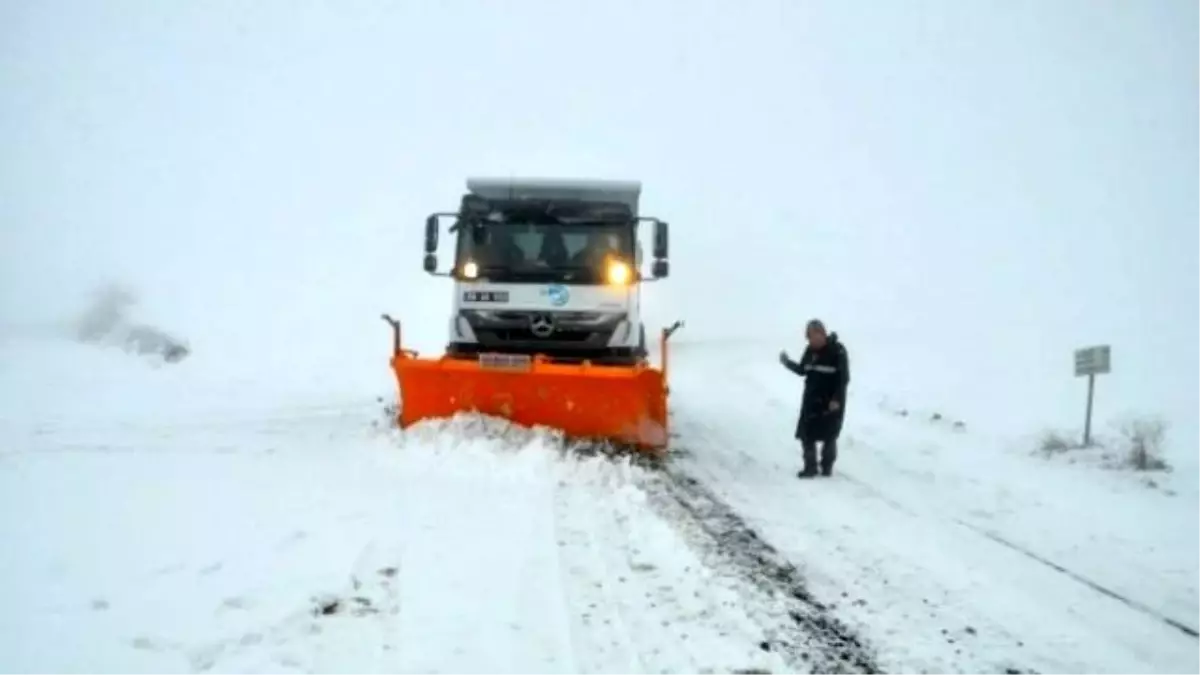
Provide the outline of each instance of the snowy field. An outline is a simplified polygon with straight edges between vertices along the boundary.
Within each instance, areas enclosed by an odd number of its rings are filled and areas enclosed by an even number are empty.
[[[850,3],[830,1],[675,4],[612,0],[580,7],[530,0],[503,3],[127,2],[0,2],[0,467],[0,672],[1200,672],[1200,365],[1199,10],[1194,2]],[[395,396],[382,311],[403,319],[407,344],[428,355],[444,348],[452,288],[420,267],[425,216],[456,207],[468,175],[591,177],[642,180],[644,213],[671,222],[671,277],[642,289],[648,333],[682,318],[671,362],[672,453],[664,466],[564,453],[552,435],[462,419],[398,433],[385,419]],[[777,363],[780,349],[799,355],[804,321],[821,317],[850,348],[852,379],[840,461],[831,480],[801,481],[793,431],[802,384]],[[1114,369],[1097,380],[1094,426],[1102,448],[1042,451],[1051,435],[1080,438],[1086,384],[1070,372],[1074,348],[1111,344]],[[1121,422],[1158,418],[1168,425],[1155,454],[1170,470],[1133,472]],[[110,283],[130,291],[105,312],[79,316]],[[449,267],[453,239],[441,237],[441,270]]]

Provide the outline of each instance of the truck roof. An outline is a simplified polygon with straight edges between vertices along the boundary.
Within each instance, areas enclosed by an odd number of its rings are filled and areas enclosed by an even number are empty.
[[[467,189],[472,193],[485,199],[507,200],[518,199],[566,199],[603,202],[618,202],[628,206],[632,213],[637,214],[641,187],[640,181],[625,180],[579,179],[471,177],[467,179]]]

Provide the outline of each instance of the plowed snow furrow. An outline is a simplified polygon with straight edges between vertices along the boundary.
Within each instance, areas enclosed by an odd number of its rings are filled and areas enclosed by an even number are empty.
[[[615,666],[630,672],[645,672],[647,668],[640,657],[640,646],[636,643],[625,619],[626,611],[621,605],[622,599],[613,592],[623,569],[611,567],[608,547],[626,545],[623,541],[612,537],[607,521],[612,517],[606,513],[597,513],[596,495],[574,491],[564,484],[557,494],[557,508],[561,524],[558,533],[560,554],[575,581],[573,585],[573,632],[584,645],[586,650],[578,654],[581,668],[596,670]]]
[[[565,592],[569,606],[568,618],[577,672],[597,672],[616,665],[630,672],[639,672],[643,670],[617,607],[613,606],[603,589],[603,581],[594,581],[590,583],[574,584]],[[600,580],[610,578],[590,527],[569,524],[559,526],[556,544],[563,569],[574,578]],[[563,493],[559,491],[555,511],[565,509]]]
[[[821,602],[810,594],[799,570],[779,553],[712,491],[684,473],[671,469],[664,474],[663,486],[670,502],[666,509],[681,511],[681,521],[687,523],[694,546],[708,550],[707,565],[741,581],[736,587],[746,606],[756,608],[756,620],[767,628],[765,646],[786,656],[791,670],[814,672],[879,672],[872,650],[855,631],[843,623]]]
[[[583,663],[615,663],[622,672],[777,670],[784,665],[777,655],[761,650],[765,630],[746,613],[740,597],[727,586],[727,580],[712,576],[671,523],[662,520],[641,488],[622,481],[582,488],[565,480],[559,495],[563,566],[582,576],[572,585],[576,616],[573,633],[587,641],[594,654],[577,654]]]

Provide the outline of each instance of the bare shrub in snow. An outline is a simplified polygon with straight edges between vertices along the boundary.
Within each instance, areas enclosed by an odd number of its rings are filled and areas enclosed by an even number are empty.
[[[121,325],[125,323],[127,310],[135,304],[136,299],[130,291],[114,284],[101,289],[95,294],[92,304],[79,318],[76,323],[76,335],[79,340],[86,342],[99,342],[112,334]]]
[[[1131,470],[1139,472],[1171,472],[1171,468],[1162,455],[1164,437],[1167,426],[1164,421],[1153,417],[1143,418],[1131,418],[1115,426],[1118,435],[1103,437],[1093,437],[1091,445],[1085,447],[1079,439],[1055,430],[1045,431],[1040,438],[1037,451],[1045,458],[1062,457],[1065,462],[1072,464],[1080,463],[1116,471]],[[1145,482],[1148,487],[1157,488],[1159,484],[1147,478]]]
[[[1120,432],[1126,442],[1127,454],[1126,461],[1129,466],[1139,471],[1170,471],[1170,466],[1162,456],[1162,448],[1167,426],[1165,421],[1158,418],[1151,417],[1126,420],[1120,427]]]
[[[1072,449],[1079,448],[1079,444],[1069,439],[1065,435],[1058,431],[1050,430],[1043,434],[1039,443],[1039,448],[1041,452],[1048,456],[1064,453]]]
[[[156,327],[130,321],[128,314],[137,301],[133,292],[119,285],[112,284],[99,290],[90,305],[74,323],[74,335],[80,342],[119,347],[129,352],[144,356],[157,356],[168,362],[178,362],[187,356],[190,351],[183,340],[174,337]]]

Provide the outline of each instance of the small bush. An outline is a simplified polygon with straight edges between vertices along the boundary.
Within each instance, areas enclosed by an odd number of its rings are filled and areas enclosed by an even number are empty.
[[[1169,471],[1170,467],[1162,456],[1162,448],[1167,426],[1164,420],[1156,418],[1140,418],[1127,421],[1121,425],[1120,431],[1127,444],[1127,464],[1138,471]]]
[[[1070,440],[1058,431],[1047,431],[1043,435],[1039,444],[1040,449],[1046,456],[1064,453],[1069,450],[1080,447],[1079,444]]]
[[[177,363],[187,357],[190,351],[185,341],[171,335],[156,327],[131,321],[128,313],[138,302],[133,292],[118,285],[110,285],[96,293],[91,305],[75,322],[75,338],[84,343],[118,347],[131,354],[160,358],[167,363]]]

